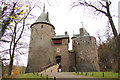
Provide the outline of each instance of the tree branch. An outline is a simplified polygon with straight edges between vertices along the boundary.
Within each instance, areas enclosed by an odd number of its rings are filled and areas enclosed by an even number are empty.
[[[9,43],[11,41],[3,40],[4,39],[0,40],[0,41],[4,42],[8,42]]]
[[[102,7],[106,8],[105,4],[104,6],[103,3],[102,4],[99,0],[99,2],[102,6]]]
[[[7,50],[0,51],[0,53],[2,53],[10,50],[10,49],[5,49]],[[24,46],[20,46],[22,47],[15,48],[17,49],[24,48]],[[12,50],[14,49],[11,49],[11,51]]]
[[[93,8],[97,11],[101,12],[107,16],[107,13],[105,11],[101,10],[94,6],[90,4],[85,1],[86,2],[79,2],[79,4],[83,5],[88,7],[88,6]]]

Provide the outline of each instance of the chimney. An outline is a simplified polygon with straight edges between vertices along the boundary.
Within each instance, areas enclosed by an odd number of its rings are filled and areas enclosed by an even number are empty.
[[[49,13],[47,11],[47,15],[46,20],[49,21]]]
[[[83,28],[80,28],[80,36],[83,36],[84,34]]]
[[[65,35],[67,35],[67,31],[65,31]]]

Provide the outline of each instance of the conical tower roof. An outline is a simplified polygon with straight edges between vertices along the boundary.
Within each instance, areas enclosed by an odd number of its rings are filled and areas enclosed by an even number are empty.
[[[49,21],[48,15],[48,11],[47,13],[43,12],[41,14],[35,22],[35,23],[40,22],[42,22],[50,24],[52,23]]]
[[[49,13],[47,13],[49,12],[45,13],[45,6],[44,4],[43,12],[41,14],[37,19],[31,26],[38,23],[44,23],[50,25],[55,29],[54,27],[49,20]]]

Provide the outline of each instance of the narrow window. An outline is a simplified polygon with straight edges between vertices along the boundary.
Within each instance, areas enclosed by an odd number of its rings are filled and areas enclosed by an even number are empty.
[[[75,39],[74,42],[75,44]]]
[[[52,33],[52,29],[51,27],[51,31]]]
[[[41,25],[41,28],[43,28],[43,25]]]
[[[89,42],[88,43],[89,45]]]

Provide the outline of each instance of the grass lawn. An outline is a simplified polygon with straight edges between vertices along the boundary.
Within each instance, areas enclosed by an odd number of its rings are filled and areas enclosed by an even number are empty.
[[[8,78],[46,78],[47,77],[42,75],[42,77],[41,76],[39,73],[38,77],[36,72],[34,76],[33,73],[25,73],[27,74],[23,74],[13,75]]]
[[[8,80],[22,80],[20,79],[24,80],[53,80],[55,79],[51,78],[48,77],[48,79],[47,78],[47,76],[43,76],[42,74],[42,78],[40,73],[38,76],[36,72],[34,76],[33,73],[27,73],[25,74],[12,75],[9,77],[8,76],[9,79]],[[7,80],[7,78],[6,79],[4,78],[3,80]]]
[[[33,73],[27,73],[25,74],[20,74],[15,77],[19,78],[45,78],[47,77],[45,76],[42,75],[43,76],[41,77],[41,75],[39,75],[37,77],[37,72],[34,76]]]
[[[95,77],[99,78],[118,78],[118,73],[108,72],[104,72],[104,77],[103,76],[103,72],[87,72],[87,76]],[[80,73],[79,71],[79,74],[73,73],[76,75],[81,75],[81,71]],[[86,72],[82,72],[84,73],[82,75],[85,76],[86,76]]]

